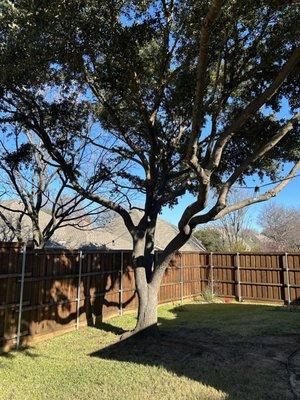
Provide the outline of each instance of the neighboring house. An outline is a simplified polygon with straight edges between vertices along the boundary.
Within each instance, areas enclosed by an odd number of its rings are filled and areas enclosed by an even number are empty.
[[[62,227],[55,231],[50,241],[47,242],[47,247],[53,247],[76,248],[81,243],[87,243],[89,240],[88,235],[90,231],[79,229],[71,225],[70,221],[68,225],[64,222]],[[21,236],[23,242],[30,242],[32,239],[32,227],[30,218],[24,214],[21,224]],[[45,228],[50,220],[51,216],[45,209],[39,212],[39,224],[42,230]],[[0,203],[13,210],[20,211],[24,209],[22,203],[16,200],[7,200]],[[8,234],[3,233],[5,224],[3,220],[0,219],[0,241],[17,241],[16,237],[12,238],[12,234],[10,238],[9,238]],[[16,221],[19,212],[15,212],[1,209],[1,212],[11,221]]]
[[[102,245],[109,249],[117,249],[132,250],[132,243],[130,234],[126,228],[122,218],[123,217],[117,216],[102,228],[94,232],[97,238],[97,242],[101,237]],[[177,227],[166,221],[161,218],[158,218],[155,236],[155,250],[163,250],[171,240],[177,235],[179,231]],[[192,236],[189,240],[180,250],[183,251],[205,251],[204,247],[198,239]],[[142,216],[142,212],[133,209],[130,213],[134,223],[137,224]]]
[[[60,247],[72,249],[85,248],[95,249],[128,250],[132,250],[132,244],[131,237],[124,224],[122,217],[116,215],[112,220],[103,227],[94,229],[82,230],[70,225],[59,228],[54,234],[51,239],[46,245],[46,247]],[[162,219],[158,217],[157,227],[155,237],[155,250],[163,250],[172,238],[173,239],[178,233],[178,228]],[[183,251],[205,251],[204,247],[199,240],[192,236],[186,244],[180,249]],[[32,237],[30,220],[26,215],[22,221],[22,238],[25,242],[30,241]],[[40,211],[40,224],[43,229],[46,226],[51,216],[45,211]],[[141,211],[133,210],[130,215],[136,225],[142,216]],[[17,210],[21,210],[21,205],[16,201],[9,201],[9,207]],[[0,229],[0,240],[7,240],[1,233]],[[8,217],[14,213],[6,211],[5,213]],[[0,221],[0,225],[4,223]]]

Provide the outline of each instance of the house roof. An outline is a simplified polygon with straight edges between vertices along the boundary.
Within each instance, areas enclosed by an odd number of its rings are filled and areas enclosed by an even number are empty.
[[[83,243],[87,243],[89,239],[88,238],[89,231],[81,230],[73,226],[68,225],[61,228],[56,231],[49,242],[47,243],[47,247],[55,247],[76,248]],[[29,217],[25,215],[22,221],[22,226],[21,230],[22,234],[22,239],[26,242],[32,239],[32,233],[31,222]],[[7,201],[2,201],[1,204],[13,210],[23,210],[23,204],[16,200],[9,200]],[[50,215],[46,210],[41,210],[39,216],[39,222],[42,229],[44,229],[50,220]],[[2,209],[3,214],[10,219],[11,223],[16,223],[16,217],[17,213],[10,211]],[[4,240],[6,238],[0,237],[0,240]],[[0,223],[4,223],[1,221],[0,219]]]
[[[104,246],[111,249],[121,249],[132,250],[132,243],[130,234],[124,224],[122,217],[118,215],[114,218],[102,228],[96,231],[97,237],[100,235]],[[170,223],[159,217],[157,221],[157,225],[155,235],[155,250],[163,250],[168,244],[179,232],[178,228]],[[183,251],[204,251],[205,249],[199,240],[192,236],[186,244],[180,249]],[[129,213],[135,225],[138,223],[144,214],[138,210],[134,210]]]
[[[122,217],[117,214],[106,224],[100,228],[89,230],[81,230],[73,226],[66,226],[62,227],[55,232],[51,239],[47,244],[47,247],[82,248],[102,248],[120,250],[132,250],[132,242],[130,234],[125,226]],[[155,236],[155,250],[163,250],[169,242],[176,236],[179,231],[177,227],[159,217],[157,222],[157,226]],[[203,251],[205,249],[199,240],[192,236],[186,244],[180,249],[183,251]],[[31,228],[30,219],[25,217],[22,224],[22,234],[24,241],[31,240]],[[40,211],[40,224],[43,229],[50,220],[50,215],[44,211]],[[142,217],[143,213],[137,210],[134,210],[130,212],[134,224],[138,223]],[[22,206],[20,202],[16,201],[1,202],[12,209],[20,210]],[[5,215],[14,214],[13,212],[5,211]]]

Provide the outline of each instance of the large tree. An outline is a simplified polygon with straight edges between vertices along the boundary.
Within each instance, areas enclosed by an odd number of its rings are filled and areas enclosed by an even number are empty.
[[[1,100],[0,106],[2,126],[14,125],[39,136],[52,159],[63,171],[76,191],[87,198],[120,214],[132,237],[136,287],[139,300],[138,322],[134,332],[157,325],[157,296],[161,280],[170,258],[190,237],[196,226],[222,217],[231,212],[275,196],[296,173],[299,166],[299,114],[295,114],[299,93],[299,7],[296,2],[273,0],[235,1],[117,0],[108,2],[97,0],[15,0],[3,2],[0,26],[1,48],[0,74]],[[195,198],[180,216],[178,234],[161,252],[153,266],[152,257],[157,217],[163,207],[173,207],[188,192]],[[248,175],[257,175],[275,182],[267,191],[258,193],[234,204],[228,204],[228,193],[235,183],[243,184]],[[143,216],[137,225],[132,221],[129,211],[134,206],[143,210]],[[87,169],[77,161],[88,151],[92,156],[93,168]],[[105,195],[89,189],[91,183],[100,182],[108,187]],[[283,178],[281,167],[290,162],[290,169]],[[210,192],[215,196],[212,206],[206,207]],[[98,152],[107,156],[97,158]]]

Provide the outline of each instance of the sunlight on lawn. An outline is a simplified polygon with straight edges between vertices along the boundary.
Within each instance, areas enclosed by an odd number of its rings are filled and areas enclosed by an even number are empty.
[[[118,336],[109,331],[109,327],[130,328],[134,326],[134,316],[130,315],[114,318],[106,322],[102,328],[87,328],[50,340],[18,353],[14,352],[0,358],[0,400],[14,399],[18,400],[35,399],[121,399],[168,399],[205,400],[238,399],[261,400],[270,390],[274,391],[272,399],[282,399],[288,388],[285,372],[281,366],[257,358],[252,349],[248,360],[239,348],[234,347],[236,341],[247,341],[250,336],[282,332],[293,334],[297,332],[300,313],[283,312],[274,307],[247,305],[225,305],[221,304],[203,305],[194,303],[181,306],[160,306],[159,314],[163,341],[159,344],[140,344],[119,348],[107,356],[101,354],[102,349],[116,341]],[[219,350],[219,343],[226,342],[226,351]]]

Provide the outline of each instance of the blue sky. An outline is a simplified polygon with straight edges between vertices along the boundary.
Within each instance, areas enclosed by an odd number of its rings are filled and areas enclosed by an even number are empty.
[[[300,176],[293,179],[276,197],[268,202],[275,202],[282,205],[292,207],[300,207]],[[190,204],[193,200],[193,196],[187,195],[180,199],[179,204],[172,209],[164,208],[161,217],[173,224],[177,225],[178,222],[186,206]],[[265,206],[266,202],[263,203],[255,204],[249,207],[248,206],[250,221],[250,225],[254,228],[259,229],[257,222],[258,216],[261,209]],[[249,186],[251,183],[249,180]]]

